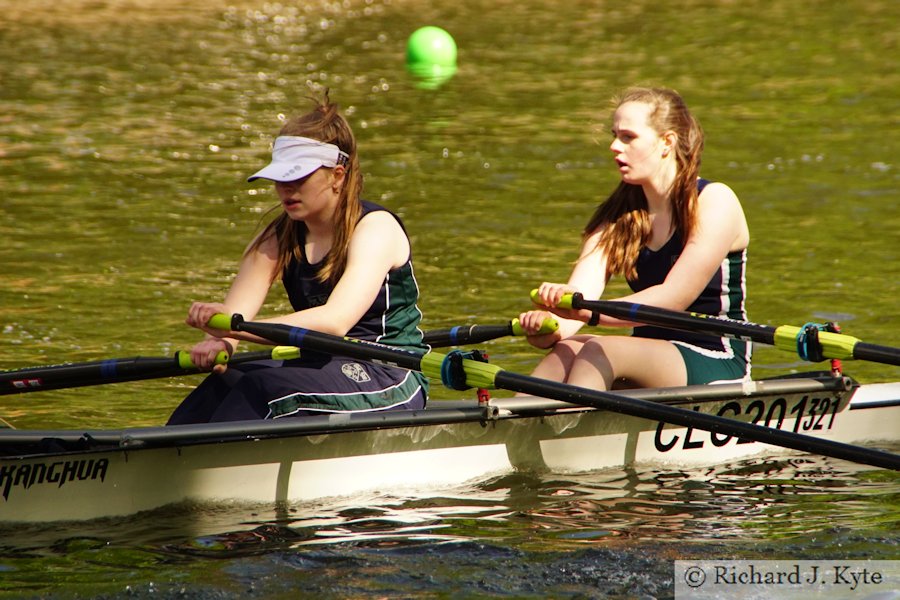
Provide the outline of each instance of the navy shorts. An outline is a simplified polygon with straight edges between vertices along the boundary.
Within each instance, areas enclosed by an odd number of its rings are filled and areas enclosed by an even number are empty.
[[[168,425],[304,416],[327,413],[347,413],[402,409],[424,409],[427,395],[427,382],[421,374],[402,369],[348,358],[306,354],[302,359],[286,361],[267,360],[232,366],[223,374],[210,374],[182,403],[169,418]]]

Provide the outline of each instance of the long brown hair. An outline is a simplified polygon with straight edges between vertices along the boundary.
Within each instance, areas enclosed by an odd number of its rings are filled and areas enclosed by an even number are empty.
[[[327,88],[321,99],[311,98],[315,106],[310,112],[290,119],[280,129],[279,136],[301,136],[333,144],[349,155],[344,183],[340,192],[334,218],[333,243],[318,277],[320,281],[336,282],[345,271],[350,241],[362,211],[360,199],[363,186],[363,180],[360,172],[356,140],[349,124],[339,111],[339,106],[331,102]],[[278,256],[274,277],[279,279],[292,257],[302,260],[307,227],[302,221],[295,221],[282,211],[250,245],[245,254],[254,251],[266,240],[274,235],[278,243]]]
[[[614,104],[616,108],[627,102],[640,102],[650,105],[649,124],[659,135],[672,130],[677,136],[677,143],[674,149],[677,168],[676,179],[669,194],[673,207],[673,223],[675,230],[680,232],[686,241],[696,225],[697,183],[704,140],[703,132],[698,122],[691,114],[681,96],[673,90],[660,88],[631,88],[616,98]],[[597,247],[607,257],[606,278],[620,274],[629,279],[637,278],[636,265],[639,252],[650,240],[651,228],[647,199],[641,186],[621,182],[610,196],[597,208],[584,229],[583,238],[588,237],[600,227],[604,230]]]

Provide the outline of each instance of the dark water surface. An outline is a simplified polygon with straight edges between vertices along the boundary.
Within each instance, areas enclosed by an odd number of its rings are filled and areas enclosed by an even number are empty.
[[[410,495],[373,495],[286,506],[175,506],[130,518],[76,525],[0,528],[0,578],[10,596],[97,597],[307,597],[527,597],[672,597],[674,559],[798,559],[835,560],[897,559],[898,476],[884,471],[859,469],[844,462],[803,458],[761,460],[694,471],[612,470],[587,474],[506,476],[474,486]]]
[[[198,339],[181,321],[191,300],[222,298],[245,244],[274,200],[268,187],[243,182],[265,160],[281,115],[305,109],[304,96],[326,86],[346,109],[359,140],[368,197],[400,213],[411,232],[426,328],[507,320],[528,306],[527,292],[542,280],[564,280],[577,250],[580,227],[617,179],[608,150],[608,97],[630,84],[660,84],[682,91],[708,133],[703,176],[730,184],[742,200],[751,228],[749,308],[752,321],[773,325],[838,319],[846,332],[873,343],[900,346],[900,213],[897,44],[900,4],[891,0],[832,2],[584,2],[496,1],[190,2],[186,0],[0,0],[0,369],[140,355],[168,355]],[[0,530],[0,597],[297,597],[412,597],[671,597],[673,560],[699,557],[898,558],[899,478],[837,461],[797,456],[676,472],[619,470],[584,474],[519,474],[461,489],[432,491],[419,497],[380,495],[309,505],[176,507],[129,520]],[[1,416],[17,427],[93,427],[160,424],[198,378],[185,378],[3,397]],[[405,40],[414,29],[429,23],[451,31],[459,47],[459,72],[437,91],[418,88],[403,67]],[[484,344],[492,361],[510,370],[529,371],[540,355],[514,339]],[[793,355],[761,347],[754,358],[758,377],[806,369]],[[897,367],[847,363],[847,372],[865,383],[898,379]],[[288,306],[279,292],[265,310],[275,312]],[[435,389],[437,398],[460,397],[459,393]]]

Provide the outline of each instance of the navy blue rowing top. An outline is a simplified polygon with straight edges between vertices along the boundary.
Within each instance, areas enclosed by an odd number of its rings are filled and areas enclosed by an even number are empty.
[[[743,249],[729,253],[701,293],[688,307],[687,311],[747,321],[745,306],[747,250]],[[682,233],[676,230],[669,240],[656,252],[646,247],[641,249],[637,263],[637,279],[627,281],[634,293],[663,283],[684,248]],[[732,353],[750,358],[746,342],[725,338],[650,326],[634,327],[633,336],[669,340],[708,350]],[[704,179],[698,179],[698,191],[702,191],[709,181]]]
[[[419,292],[410,257],[402,266],[387,273],[375,300],[362,317],[346,334],[350,337],[393,345],[428,350],[423,341],[423,332],[418,328],[422,315],[417,305]],[[284,269],[282,280],[292,306],[297,311],[326,304],[335,286],[329,282],[321,282],[316,277],[324,265],[325,258],[311,265],[304,256],[302,260],[293,257]],[[363,200],[361,218],[372,212],[385,211],[392,215],[403,228],[402,220],[382,206]]]

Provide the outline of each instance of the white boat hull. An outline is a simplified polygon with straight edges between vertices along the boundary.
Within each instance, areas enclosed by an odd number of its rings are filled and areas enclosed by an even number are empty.
[[[603,411],[575,409],[563,403],[529,398],[496,399],[480,420],[471,418],[472,411],[482,411],[471,404],[465,421],[459,422],[437,402],[425,414],[449,415],[444,423],[420,424],[414,414],[405,425],[387,413],[383,425],[364,429],[347,428],[348,418],[335,416],[318,432],[284,433],[269,438],[265,426],[290,427],[285,421],[247,424],[247,435],[191,435],[193,426],[115,431],[119,447],[0,457],[0,522],[38,522],[124,516],[178,502],[236,502],[259,503],[294,502],[376,491],[397,492],[405,489],[444,488],[519,470],[569,472],[635,465],[657,465],[664,468],[718,464],[758,454],[794,452],[777,447]],[[758,393],[747,389],[743,395],[709,402],[688,393],[680,403],[684,407],[749,420],[821,438],[853,444],[876,445],[896,442],[900,429],[900,384],[880,384],[861,387],[850,402],[853,390]],[[92,432],[91,439],[102,439],[101,432]],[[165,436],[182,435],[174,441]]]

